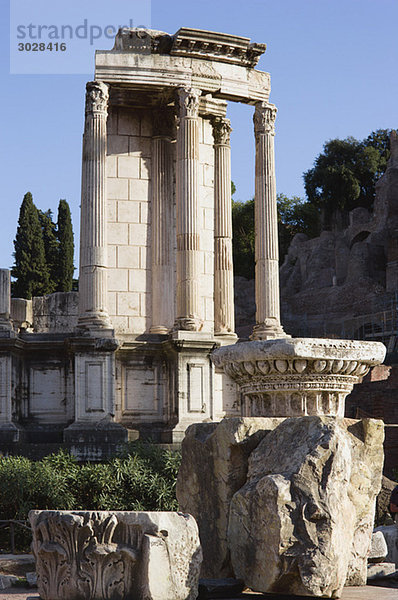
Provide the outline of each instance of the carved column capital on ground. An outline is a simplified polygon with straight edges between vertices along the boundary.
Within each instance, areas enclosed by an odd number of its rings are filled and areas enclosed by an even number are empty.
[[[275,135],[275,124],[277,109],[275,105],[264,102],[258,102],[255,106],[255,111],[253,116],[254,128],[256,137],[261,134],[266,134]]]
[[[198,89],[194,88],[177,88],[177,95],[179,110],[179,114],[180,118],[186,117],[191,118],[197,118],[199,113],[199,99],[202,92]]]
[[[102,113],[106,115],[108,106],[109,94],[108,85],[102,82],[98,81],[92,81],[86,83],[86,96],[85,111],[86,115],[96,113]]]
[[[232,128],[230,124],[230,120],[226,118],[217,116],[212,118],[211,121],[213,127],[214,145],[223,145],[230,146],[230,135],[232,131]]]

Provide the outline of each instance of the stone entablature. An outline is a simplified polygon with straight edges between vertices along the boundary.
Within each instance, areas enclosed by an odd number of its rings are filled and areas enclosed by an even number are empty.
[[[171,93],[177,87],[193,87],[201,89],[203,93],[211,93],[217,98],[253,104],[258,101],[268,101],[270,90],[270,73],[254,70],[259,58],[265,52],[265,44],[251,44],[249,39],[236,36],[193,29],[182,28],[173,36],[152,30],[128,29],[119,30],[112,51],[96,51],[96,79],[109,83],[114,82],[127,83],[135,89],[146,89],[154,92]],[[139,62],[135,59],[139,54]]]

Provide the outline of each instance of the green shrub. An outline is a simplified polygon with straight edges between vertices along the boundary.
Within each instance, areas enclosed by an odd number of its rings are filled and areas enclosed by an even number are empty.
[[[34,462],[24,457],[0,457],[0,519],[9,519],[24,520],[31,509],[100,510],[177,510],[178,506],[175,495],[176,478],[180,462],[180,453],[165,450],[152,444],[132,443],[127,445],[121,454],[105,463],[79,465],[74,458],[62,450],[39,461]],[[16,528],[16,544],[26,546],[26,534],[19,532]],[[0,540],[1,548],[6,544],[3,530]]]

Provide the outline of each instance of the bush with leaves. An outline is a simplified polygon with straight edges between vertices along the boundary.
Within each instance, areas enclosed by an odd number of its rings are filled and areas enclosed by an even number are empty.
[[[175,495],[176,478],[180,462],[180,453],[163,449],[155,445],[145,443],[132,443],[127,445],[121,454],[104,463],[77,464],[75,459],[64,451],[46,457],[40,461],[32,461],[24,457],[0,457],[0,519],[25,520],[30,509],[147,510],[176,510],[178,506]]]

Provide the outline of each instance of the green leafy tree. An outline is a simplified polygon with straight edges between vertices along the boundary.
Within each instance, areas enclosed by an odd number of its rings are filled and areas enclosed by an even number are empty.
[[[290,198],[283,194],[277,194],[279,254],[280,263],[282,262],[292,239],[296,233],[304,233],[310,237],[317,236],[319,228],[319,216],[316,208],[296,195]],[[234,273],[252,280],[254,276],[255,262],[255,236],[254,213],[254,199],[244,202],[237,202],[233,201],[232,210],[233,236],[233,253]]]
[[[33,202],[32,196],[29,191],[24,197],[20,210],[17,232],[14,242],[14,253],[15,263],[12,269],[12,274],[16,279],[13,285],[13,293],[14,297],[20,297],[30,299],[34,296],[38,296],[47,293],[49,281],[49,273],[46,261],[42,230],[40,224],[38,212]]]
[[[49,281],[46,293],[48,294],[57,291],[58,287],[58,273],[59,251],[59,245],[57,237],[56,226],[52,219],[52,211],[50,210],[44,212],[39,209],[38,214],[43,236],[45,255],[49,276]]]
[[[67,292],[72,290],[73,283],[74,263],[73,265],[74,255],[74,241],[70,209],[66,200],[60,199],[58,210],[57,233],[59,242],[57,268],[57,291]]]
[[[279,258],[281,263],[282,262],[292,240],[297,233],[304,233],[310,238],[317,236],[319,232],[319,212],[313,205],[297,196],[294,196],[290,198],[283,194],[278,194],[277,199],[278,222]]]
[[[323,229],[330,229],[347,226],[348,220],[348,212],[359,206],[372,209],[375,192],[375,185],[380,176],[384,173],[389,156],[389,135],[391,130],[377,130],[362,141],[349,137],[343,140],[337,139],[330,140],[324,144],[323,150],[315,160],[314,166],[303,175],[308,202],[319,210],[321,225]]]
[[[250,279],[254,278],[255,255],[254,209],[254,199],[244,202],[232,201],[232,222],[233,236],[232,240],[233,254],[234,275],[242,276]]]

